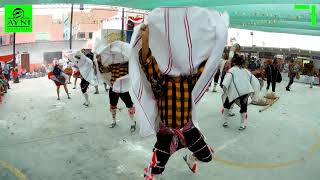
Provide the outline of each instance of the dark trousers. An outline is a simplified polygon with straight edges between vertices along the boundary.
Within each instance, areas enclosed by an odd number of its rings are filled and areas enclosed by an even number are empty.
[[[10,74],[4,74],[5,77],[8,85],[8,88],[10,88],[9,82],[10,80]]]
[[[214,83],[218,83],[220,75],[220,70],[218,69],[214,76]]]
[[[275,92],[276,86],[276,82],[274,81],[270,82],[272,81],[269,79],[267,81],[267,90],[269,90],[270,86],[271,83],[272,85],[272,92]]]
[[[121,99],[125,104],[127,108],[131,108],[133,107],[133,103],[130,95],[129,92],[121,93],[117,93],[112,90],[112,88],[110,88],[109,91],[109,98],[111,107],[117,107],[118,101],[120,97]]]
[[[289,78],[291,79],[290,80],[288,86],[287,84],[287,88],[291,88],[289,87],[293,84],[294,80],[295,77],[293,76]]]
[[[250,96],[246,95],[242,95],[244,96],[241,96],[231,102],[230,102],[228,98],[227,97],[223,105],[225,109],[230,109],[233,104],[237,101],[239,101],[240,105],[240,113],[246,113],[247,111],[248,101],[248,97]]]
[[[89,82],[82,78],[80,85],[82,93],[86,93],[88,88],[90,84]]]
[[[206,162],[210,162],[212,159],[212,154],[211,150],[205,141],[203,136],[200,132],[196,127],[194,127],[186,132],[182,132],[185,139],[187,148],[188,148],[199,161]],[[160,174],[164,171],[166,163],[167,163],[171,155],[170,154],[170,146],[172,141],[173,135],[174,134],[166,134],[158,132],[157,135],[157,141],[154,147],[154,152],[156,153],[157,161],[156,166],[152,168],[152,173],[155,174]],[[177,150],[181,149],[185,147],[179,142],[177,149]]]

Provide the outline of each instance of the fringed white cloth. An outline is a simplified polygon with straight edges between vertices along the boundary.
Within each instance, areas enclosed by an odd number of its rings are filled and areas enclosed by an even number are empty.
[[[147,19],[147,23],[149,27],[149,46],[162,74],[173,76],[188,75],[196,73],[198,67],[203,61],[207,60],[204,71],[195,86],[192,92],[192,120],[196,127],[198,123],[196,112],[196,107],[206,91],[220,63],[222,53],[227,41],[227,36],[229,21],[229,16],[225,13],[222,14],[216,11],[206,9],[197,7],[190,7],[186,8],[158,8],[151,11]],[[157,105],[151,86],[139,64],[139,54],[142,44],[140,30],[140,25],[135,30],[131,41],[132,51],[129,66],[129,73],[132,86],[130,93],[135,105],[140,122],[140,135],[144,137],[155,133],[157,128],[159,118],[158,114]]]
[[[93,62],[92,60],[85,56],[82,52],[78,51],[78,52],[72,54],[69,58],[78,68],[82,77],[92,85],[94,86],[98,85],[98,78],[95,73]],[[80,59],[75,58],[75,56],[80,56]]]
[[[107,67],[112,64],[123,63],[128,62],[129,60],[131,49],[130,44],[120,41],[116,41],[108,45],[107,43],[101,42],[97,43],[96,48],[94,51],[95,53],[100,55],[101,57],[101,62],[104,67]],[[131,84],[130,82],[129,75],[124,76],[117,79],[113,84],[113,86],[110,82],[111,78],[111,73],[100,73],[100,71],[98,71],[98,76],[102,79],[111,87],[114,92],[121,93],[128,92],[130,88]],[[95,61],[96,66],[99,64]]]
[[[248,70],[243,68],[239,68],[238,66],[234,66],[227,72],[224,78],[223,84],[224,92],[222,96],[222,100],[224,103],[226,99],[228,96],[229,101],[231,102],[241,96],[248,94],[250,95],[251,99],[249,99],[249,104],[252,99],[257,100],[259,99],[260,88],[260,84],[258,79],[249,71]]]

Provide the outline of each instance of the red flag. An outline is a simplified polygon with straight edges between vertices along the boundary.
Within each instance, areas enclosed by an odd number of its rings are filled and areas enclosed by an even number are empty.
[[[9,63],[13,60],[14,56],[15,55],[12,54],[8,55],[0,56],[0,62]]]

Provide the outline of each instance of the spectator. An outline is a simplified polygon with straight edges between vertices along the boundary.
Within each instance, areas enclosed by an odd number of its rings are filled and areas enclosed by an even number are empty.
[[[9,68],[11,68],[9,63],[6,63],[4,67],[4,75],[6,80],[8,84],[8,89],[10,89],[9,80],[10,82],[10,77],[11,69]]]
[[[308,77],[308,83],[310,83],[310,88],[313,88],[314,79],[315,73],[313,61],[310,61],[310,62],[304,65],[304,69],[306,74]]]
[[[275,93],[276,85],[277,82],[281,82],[282,79],[280,71],[279,71],[277,59],[274,59],[271,65],[270,63],[265,69],[265,71],[267,79],[267,91],[269,90],[270,86],[271,83],[272,85],[272,93]]]
[[[17,67],[15,68],[14,69],[12,73],[13,79],[14,84],[15,83],[19,83],[19,71]]]
[[[294,81],[294,78],[297,76],[298,72],[297,66],[295,64],[294,60],[291,60],[289,64],[289,65],[288,71],[289,83],[286,88],[287,91],[290,91],[290,88]]]
[[[1,99],[1,95],[4,95],[2,94],[7,92],[7,90],[8,84],[4,75],[3,76],[3,71],[0,67],[0,101]]]

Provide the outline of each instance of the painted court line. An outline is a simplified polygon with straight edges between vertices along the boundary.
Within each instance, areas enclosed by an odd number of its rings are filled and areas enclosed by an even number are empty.
[[[7,170],[19,180],[29,180],[26,175],[25,175],[18,169],[8,163],[4,161],[0,160],[0,166]]]
[[[287,167],[295,164],[299,164],[311,159],[312,157],[320,151],[320,135],[319,135],[317,130],[313,128],[312,129],[312,133],[316,140],[316,143],[312,146],[309,149],[307,153],[303,156],[297,159],[285,162],[275,163],[251,163],[239,162],[230,160],[226,160],[217,156],[215,156],[213,157],[214,161],[212,162],[216,162],[221,164],[230,166],[235,167],[242,168],[261,169],[271,169],[276,168]],[[221,150],[225,148],[227,145],[221,149]]]

